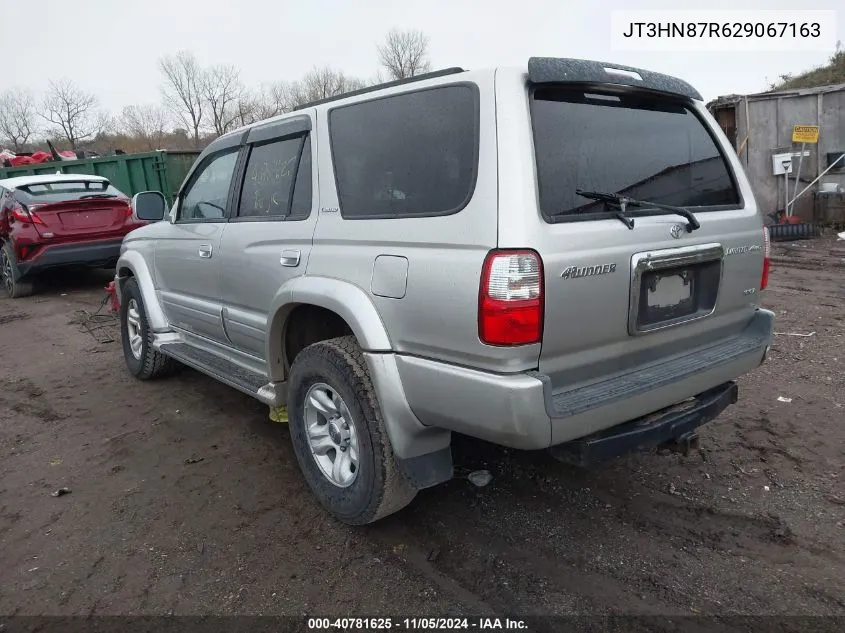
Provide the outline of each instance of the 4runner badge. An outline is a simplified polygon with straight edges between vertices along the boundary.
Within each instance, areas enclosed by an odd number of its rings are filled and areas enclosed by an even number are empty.
[[[570,266],[563,271],[560,276],[564,279],[570,279],[607,274],[615,272],[617,264],[613,263],[608,264],[582,267]]]
[[[737,247],[730,247],[726,248],[725,253],[727,255],[743,254],[751,252],[756,252],[762,250],[762,247],[759,245],[754,244],[754,245],[741,246]]]

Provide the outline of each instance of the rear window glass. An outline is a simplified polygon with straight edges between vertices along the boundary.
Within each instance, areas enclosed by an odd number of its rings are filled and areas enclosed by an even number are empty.
[[[477,96],[472,86],[451,85],[446,87],[425,90],[339,107],[330,113],[330,131],[341,213],[346,218],[380,218],[440,215],[458,211],[467,203],[474,187],[477,161]]]
[[[541,210],[545,216],[605,212],[605,203],[587,199],[575,193],[576,189],[618,194],[662,204],[689,207],[709,207],[739,204],[739,198],[734,181],[723,156],[701,119],[685,104],[665,99],[635,95],[607,95],[557,88],[538,88],[533,92],[531,105]]]
[[[16,197],[24,204],[39,204],[78,200],[87,197],[95,198],[116,197],[126,197],[123,193],[110,184],[94,181],[63,181],[52,183],[39,183],[18,187]]]

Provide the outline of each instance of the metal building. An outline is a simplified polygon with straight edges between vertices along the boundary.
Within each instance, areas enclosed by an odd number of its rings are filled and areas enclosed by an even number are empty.
[[[814,88],[787,90],[746,95],[730,95],[717,98],[706,105],[733,144],[745,167],[758,201],[766,214],[784,210],[786,200],[804,189],[845,152],[845,83]],[[845,221],[845,158],[841,160],[793,204],[792,213],[807,221],[837,225]],[[793,143],[794,126],[818,126],[818,141],[803,145],[797,142]],[[779,160],[785,154],[792,158],[788,185],[784,175],[775,175],[786,163]],[[796,181],[800,162],[800,178]]]

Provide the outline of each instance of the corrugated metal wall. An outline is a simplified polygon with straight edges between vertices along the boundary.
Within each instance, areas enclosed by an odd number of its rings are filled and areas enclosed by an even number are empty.
[[[784,151],[796,152],[789,185],[790,199],[794,194],[800,144],[791,144],[793,125],[820,125],[819,144],[805,146],[810,155],[804,157],[801,170],[802,183],[797,184],[799,192],[827,167],[826,153],[845,150],[845,90],[841,91],[797,96],[775,96],[768,98],[741,98],[736,105],[736,147],[739,151],[747,135],[748,140],[741,155],[759,203],[766,214],[784,207],[784,178],[772,175],[772,154]],[[796,203],[795,214],[809,219],[812,213],[814,187]],[[826,175],[822,181],[836,181],[845,189],[845,172],[838,170]]]

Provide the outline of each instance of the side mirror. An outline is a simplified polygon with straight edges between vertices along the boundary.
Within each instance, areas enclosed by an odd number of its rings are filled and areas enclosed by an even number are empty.
[[[131,206],[134,214],[139,220],[150,221],[158,221],[162,220],[166,212],[167,203],[163,194],[157,191],[145,191],[134,195],[131,202]]]

